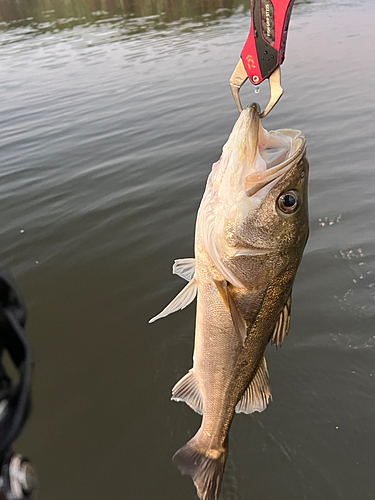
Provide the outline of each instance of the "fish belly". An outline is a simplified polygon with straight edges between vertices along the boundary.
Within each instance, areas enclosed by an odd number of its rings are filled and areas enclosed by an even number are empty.
[[[236,405],[246,387],[246,381],[252,373],[238,378],[238,361],[243,349],[243,344],[235,329],[229,308],[224,302],[216,283],[225,281],[213,264],[200,239],[197,230],[196,249],[196,271],[195,278],[198,284],[195,342],[193,364],[193,372],[200,392],[203,405],[203,417],[200,432],[200,439],[202,448],[211,449],[221,449],[226,439],[230,424],[233,417]],[[251,367],[247,365],[246,372],[251,371]],[[244,386],[240,387],[243,379]]]

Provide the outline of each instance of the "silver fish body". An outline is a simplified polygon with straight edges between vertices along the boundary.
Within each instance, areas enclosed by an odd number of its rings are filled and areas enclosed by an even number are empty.
[[[192,475],[200,500],[217,500],[228,452],[228,433],[235,412],[249,413],[264,410],[271,399],[271,394],[264,352],[269,342],[281,344],[289,328],[292,285],[308,236],[307,190],[308,164],[305,154],[305,138],[299,131],[285,130],[267,133],[261,126],[257,106],[252,104],[242,112],[223,150],[222,158],[213,166],[197,216],[195,243],[195,259],[175,261],[174,272],[190,282],[170,305],[152,321],[184,307],[197,296],[197,309],[193,368],[172,389],[172,399],[184,402],[203,415],[201,426],[195,436],[175,454],[174,460],[182,473]]]

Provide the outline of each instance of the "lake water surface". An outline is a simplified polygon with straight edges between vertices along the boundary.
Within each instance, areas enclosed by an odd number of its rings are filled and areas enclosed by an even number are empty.
[[[248,1],[221,0],[181,2],[106,0],[8,2],[0,0],[0,239],[1,263],[12,270],[29,307],[27,331],[35,356],[32,416],[15,448],[35,462],[41,481],[40,499],[191,500],[197,497],[190,478],[182,477],[170,461],[173,453],[195,433],[201,419],[186,406],[169,401],[171,387],[191,367],[195,306],[150,325],[146,322],[178,293],[183,282],[170,274],[173,259],[193,256],[194,221],[212,162],[216,161],[238,115],[227,83],[249,31]],[[230,454],[220,500],[375,500],[375,190],[374,159],[375,3],[371,1],[297,1],[293,11],[282,78],[285,95],[263,124],[267,129],[298,128],[306,134],[310,168],[310,237],[294,288],[291,330],[282,348],[266,350],[274,401],[263,414],[236,416],[230,433]],[[241,92],[243,104],[258,100],[264,105],[268,97],[267,82],[256,96],[248,82]]]

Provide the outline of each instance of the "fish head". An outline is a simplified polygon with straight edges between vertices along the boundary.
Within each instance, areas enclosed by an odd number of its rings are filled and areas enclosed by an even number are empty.
[[[307,200],[308,164],[305,153],[305,138],[301,132],[296,130],[280,130],[273,132],[268,132],[262,128],[257,105],[251,105],[242,112],[224,148],[220,160],[214,165],[207,188],[206,214],[211,213],[209,228],[204,231],[205,246],[216,266],[226,279],[234,285],[256,290],[265,286],[285,269],[297,269],[308,235],[308,209]]]

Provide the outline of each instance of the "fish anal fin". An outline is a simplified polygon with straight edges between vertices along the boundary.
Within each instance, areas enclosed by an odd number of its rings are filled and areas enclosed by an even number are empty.
[[[172,390],[172,400],[185,402],[187,404],[195,411],[200,414],[204,413],[203,412],[203,403],[199,389],[195,379],[193,370],[191,369],[187,374],[176,383]]]
[[[280,314],[275,326],[271,339],[271,344],[275,344],[276,346],[280,346],[288,333],[290,324],[291,304],[291,296],[290,294]]]
[[[244,319],[238,310],[233,298],[228,287],[228,283],[214,280],[218,290],[224,303],[228,309],[230,311],[234,327],[243,345],[245,343],[247,335],[247,330],[246,323]]]
[[[193,279],[195,272],[195,259],[193,258],[186,258],[184,259],[179,259],[175,260],[172,269],[173,274],[175,274],[179,276],[188,281],[190,281]]]
[[[158,315],[149,320],[149,323],[152,323],[157,320],[179,310],[181,310],[188,306],[195,298],[197,293],[198,287],[196,282],[193,278],[183,289]]]
[[[256,373],[249,385],[243,394],[235,409],[236,413],[242,413],[249,414],[256,411],[261,412],[266,409],[268,404],[272,399],[271,390],[269,382],[269,377],[265,358],[263,357],[259,365]]]

